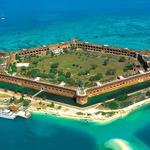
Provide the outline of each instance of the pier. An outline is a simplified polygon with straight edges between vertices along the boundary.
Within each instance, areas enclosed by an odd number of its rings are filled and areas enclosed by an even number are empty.
[[[32,99],[44,91],[44,89],[42,87],[41,90],[32,96]]]

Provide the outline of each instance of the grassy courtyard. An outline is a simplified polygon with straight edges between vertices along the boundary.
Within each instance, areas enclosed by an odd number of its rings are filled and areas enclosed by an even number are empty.
[[[21,59],[20,62],[26,62],[30,63],[29,67],[28,68],[22,67],[16,70],[18,71],[16,72],[24,76],[33,78],[37,77],[41,77],[42,80],[47,80],[51,82],[58,83],[62,82],[63,80],[67,85],[78,86],[86,86],[86,87],[94,85],[97,81],[104,82],[110,81],[111,80],[116,79],[117,76],[121,75],[126,74],[133,69],[132,67],[134,60],[128,57],[116,56],[108,55],[104,54],[98,55],[99,54],[90,53],[82,51],[75,51],[73,52],[67,52],[58,56],[55,56],[51,54],[45,56],[37,57],[29,57]]]

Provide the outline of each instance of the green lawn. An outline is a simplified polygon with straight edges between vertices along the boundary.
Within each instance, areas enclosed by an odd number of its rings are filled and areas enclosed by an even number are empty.
[[[119,58],[120,60],[121,56],[113,56],[104,54],[102,55],[92,54],[87,52],[79,51],[81,52],[77,51],[79,52],[67,53],[57,56],[53,56],[49,55],[45,56],[37,57],[26,58],[21,61],[24,62],[30,62],[30,66],[26,71],[26,72],[30,71],[34,69],[39,69],[40,71],[41,72],[48,75],[50,73],[51,65],[55,63],[58,63],[57,71],[60,71],[64,73],[65,74],[68,72],[72,73],[70,78],[74,80],[80,80],[84,83],[89,82],[90,77],[95,76],[95,75],[99,76],[101,82],[109,81],[116,78],[119,75],[121,75],[125,73],[124,70],[125,66],[129,63],[130,64],[134,63],[132,62],[134,61],[130,59],[132,58],[126,57],[124,62],[119,62]],[[116,72],[112,75],[106,75],[106,72],[109,70],[113,70]],[[79,75],[79,73],[83,73],[86,72],[86,74],[84,75]],[[57,76],[59,75],[55,75],[55,80],[57,80]],[[94,65],[94,67],[92,70],[92,66]],[[21,72],[19,69],[18,72]],[[103,64],[106,63],[108,64]]]

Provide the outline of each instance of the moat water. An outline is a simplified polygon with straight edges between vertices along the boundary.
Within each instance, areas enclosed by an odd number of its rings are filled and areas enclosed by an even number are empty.
[[[128,1],[130,0],[123,1],[117,0],[113,1],[107,0],[101,0],[94,3],[92,0],[76,0],[76,4],[73,0],[58,0],[51,2],[48,0],[43,1],[41,0],[12,0],[0,0],[0,50],[15,50],[54,43],[69,40],[74,37],[83,40],[87,41],[136,49],[150,49],[150,4],[149,0],[138,0]],[[106,150],[105,146],[112,139],[121,139],[127,141],[132,148],[136,150],[150,150],[150,116],[149,118],[150,110],[150,106],[148,105],[143,107],[126,117],[109,124],[87,123],[83,121],[78,121],[58,118],[54,116],[40,115],[34,114],[30,120],[21,119],[11,120],[0,119],[0,149],[5,150],[29,150],[34,149],[41,150],[71,150],[85,150],[83,149],[92,150]]]

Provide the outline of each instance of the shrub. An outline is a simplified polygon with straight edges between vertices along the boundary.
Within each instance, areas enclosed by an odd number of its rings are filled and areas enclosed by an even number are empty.
[[[63,71],[64,70],[59,70],[58,72],[58,76],[63,75],[65,75]]]
[[[62,107],[63,106],[58,106],[57,110],[58,109],[61,109]]]
[[[15,73],[17,71],[16,62],[12,62],[14,63],[10,63],[8,67],[8,73],[11,74]]]
[[[118,101],[122,101],[127,100],[128,96],[127,94],[124,94],[119,96],[115,99]]]
[[[105,59],[103,63],[104,66],[108,66],[107,65],[109,61],[109,59]]]
[[[96,83],[92,82],[86,82],[85,85],[85,87],[92,87],[96,85]]]
[[[128,63],[124,68],[124,72],[128,71],[129,70],[133,70],[133,64]]]
[[[116,73],[116,69],[110,69],[106,71],[106,75],[114,75]]]
[[[25,67],[21,67],[21,72],[26,72],[27,70],[27,68]]]
[[[49,76],[49,74],[45,73],[39,73],[39,77],[44,78],[48,78]]]
[[[33,66],[34,65],[37,65],[39,61],[38,58],[34,58],[32,61]]]
[[[96,64],[92,64],[91,67],[92,70],[94,70],[98,67],[97,66]]]
[[[91,81],[97,81],[101,79],[102,78],[102,74],[100,73],[99,73],[94,76],[92,76],[88,79]]]
[[[66,80],[66,77],[64,75],[61,75],[58,77],[58,81],[61,82]]]
[[[49,103],[49,107],[54,108],[55,106],[54,102],[53,101],[50,105]]]
[[[20,61],[21,57],[20,55],[16,54],[15,59]]]
[[[51,68],[50,70],[50,74],[51,73],[57,74],[58,72],[56,68]]]
[[[53,79],[55,78],[55,73],[51,73],[53,72],[49,73],[49,77]]]
[[[101,113],[103,116],[107,114],[107,112],[103,112]]]
[[[77,86],[82,87],[84,86],[84,84],[82,80],[77,80],[76,83]]]
[[[80,76],[87,75],[89,72],[89,70],[80,70],[78,74]]]
[[[75,114],[79,115],[83,115],[85,113],[81,112],[78,112]]]
[[[126,58],[124,57],[120,57],[118,61],[121,62],[125,62],[126,60]]]
[[[129,106],[133,104],[133,103],[134,102],[130,101],[125,102],[127,101],[123,102],[120,104],[121,108],[124,108]]]
[[[73,44],[70,48],[70,52],[72,52],[76,51],[77,47],[74,45]]]
[[[11,97],[13,98],[10,98],[10,103],[14,103],[17,99],[15,97]]]
[[[115,101],[110,101],[112,102],[109,102],[105,104],[107,108],[108,107],[111,109],[118,109],[118,105],[119,106]]]
[[[4,58],[0,58],[0,63],[1,65],[4,61]]]
[[[67,78],[66,81],[69,85],[74,85],[72,86],[76,85],[76,84],[75,80],[71,78]]]
[[[70,78],[71,77],[71,73],[69,72],[67,72],[65,76],[67,77],[65,78]]]
[[[146,96],[150,96],[150,91],[147,91],[146,94]]]
[[[59,64],[60,63],[53,63],[51,66],[51,68],[58,68]]]
[[[24,107],[28,107],[31,101],[26,99],[24,100],[23,101],[23,105]]]
[[[34,78],[40,76],[41,73],[39,69],[32,69],[32,70],[27,72],[27,75],[30,77]]]

